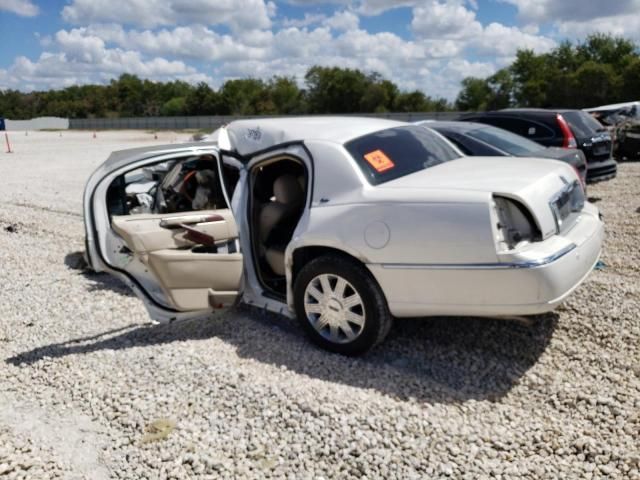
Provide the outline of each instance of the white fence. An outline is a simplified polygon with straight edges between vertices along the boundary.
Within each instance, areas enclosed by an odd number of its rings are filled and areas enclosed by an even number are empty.
[[[40,130],[53,129],[57,130],[62,129],[69,129],[69,118],[49,117],[39,117],[28,120],[15,120],[5,119],[5,126],[7,131],[23,131]]]
[[[45,130],[88,129],[94,130],[111,129],[123,130],[136,129],[155,130],[204,129],[213,130],[234,120],[256,118],[256,116],[194,116],[188,117],[181,116],[177,117],[149,117],[127,118],[103,118],[73,119],[54,117],[41,117],[28,120],[15,120],[5,119],[6,130],[13,131]],[[455,120],[461,112],[414,112],[408,113],[350,114],[356,116],[366,116],[391,119],[410,122],[421,120]]]
[[[213,130],[231,121],[245,119],[262,118],[259,116],[176,116],[174,117],[147,117],[125,118],[104,118],[70,119],[70,128],[76,130],[88,129],[95,130],[111,129],[124,130],[133,129],[156,130],[203,129]],[[368,114],[348,114],[352,116],[366,116],[391,119],[410,122],[429,119],[434,120],[453,120],[460,116],[461,112],[415,112],[413,113],[390,113]]]

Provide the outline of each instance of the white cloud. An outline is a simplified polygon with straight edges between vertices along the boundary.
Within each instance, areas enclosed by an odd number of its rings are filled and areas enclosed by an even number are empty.
[[[125,72],[154,79],[205,80],[217,86],[228,78],[248,77],[267,78],[273,75],[295,76],[302,84],[307,69],[312,65],[338,66],[378,72],[405,89],[420,89],[430,95],[454,99],[464,76],[487,76],[511,62],[518,48],[529,48],[541,53],[555,47],[558,36],[578,37],[596,28],[617,33],[640,32],[639,15],[612,16],[586,20],[564,19],[553,24],[558,35],[551,38],[541,33],[541,21],[561,11],[554,1],[499,0],[516,5],[524,26],[511,26],[498,23],[482,24],[478,17],[478,6],[475,0],[288,0],[300,6],[333,4],[331,9],[309,8],[301,18],[275,18],[276,4],[266,0],[69,0],[61,13],[64,20],[73,24],[53,34],[44,31],[38,39],[44,52],[36,58],[17,57],[11,66],[0,71],[0,87],[45,88],[92,82],[104,82]],[[371,33],[361,25],[361,18],[398,8],[411,8],[412,20],[410,25],[395,26],[397,31],[406,30],[408,37],[387,31]],[[1,5],[19,0],[0,0]],[[625,5],[639,0],[621,0]],[[574,6],[577,0],[566,0]],[[210,77],[200,72],[212,72]]]
[[[604,3],[592,0],[539,0],[535,1],[527,0],[499,0],[505,3],[513,4],[518,10],[518,18],[525,23],[524,32],[536,34],[540,25],[546,23],[553,26],[558,36],[575,40],[581,40],[593,33],[600,32],[622,36],[640,42],[640,0],[615,0]]]
[[[171,1],[159,0],[72,0],[71,4],[64,7],[62,11],[62,16],[65,21],[76,24],[82,24],[106,22],[114,22],[145,27],[153,27],[165,25],[179,25],[193,23],[216,25],[228,25],[235,29],[269,28],[271,24],[271,17],[275,14],[276,8],[275,3],[262,0],[176,0]]]
[[[7,11],[15,14],[20,16],[29,17],[37,16],[39,12],[39,8],[29,0],[0,0],[0,11]]]
[[[347,7],[351,10],[364,15],[373,16],[378,15],[387,11],[400,8],[415,7],[423,6],[427,3],[433,3],[422,0],[285,0],[290,4],[301,6],[319,5],[326,4],[333,4]],[[478,7],[477,0],[444,0],[445,3],[462,5],[467,4],[477,11]]]
[[[595,32],[606,32],[614,35],[621,36],[640,42],[640,14],[634,15],[625,15],[594,19],[582,22],[576,21],[567,21],[556,24],[556,27],[560,35],[574,39],[583,39]]]
[[[355,7],[357,11],[365,15],[377,15],[389,10],[404,7],[410,7],[421,4],[423,1],[411,0],[361,0],[357,2]]]
[[[510,59],[514,57],[518,49],[531,49],[537,52],[546,52],[555,46],[555,41],[547,37],[538,35],[536,30],[531,28],[524,30],[517,27],[494,23],[484,26],[476,19],[476,12],[465,7],[462,2],[452,0],[446,3],[436,0],[430,0],[426,5],[413,9],[412,29],[416,38],[429,40],[431,46],[443,41],[449,41],[448,47],[442,56],[452,57],[459,56],[465,51],[472,51],[488,57],[493,57],[502,64],[506,58]]]
[[[71,85],[105,82],[124,73],[131,73],[141,77],[164,81],[178,79],[193,82],[213,80],[183,62],[157,57],[145,60],[139,51],[125,50],[118,48],[106,48],[103,40],[93,36],[87,36],[77,29],[70,32],[62,31],[55,34],[55,42],[60,52],[43,52],[37,60],[33,61],[23,56],[17,57],[8,69],[0,71],[0,88],[24,88],[25,84],[37,88],[59,88]]]
[[[526,22],[546,22],[581,21],[624,14],[637,15],[640,8],[640,0],[615,0],[606,2],[591,0],[499,0],[504,3],[508,3],[517,7],[519,17]]]
[[[413,12],[412,29],[415,35],[420,38],[431,39],[465,39],[478,36],[482,33],[482,25],[475,19],[475,13],[469,10],[462,5],[456,2],[443,3],[434,0],[429,2],[424,6],[415,8]]]
[[[472,76],[481,78],[486,77],[492,74],[496,71],[496,67],[493,63],[481,62],[471,62],[465,59],[455,59],[448,62],[447,63],[444,69],[444,73],[449,77],[459,82],[466,77]]]
[[[200,25],[162,29],[157,31],[145,30],[126,30],[119,25],[113,24],[105,24],[73,29],[69,32],[62,30],[57,35],[64,39],[69,35],[101,39],[107,42],[125,48],[134,49],[148,54],[213,61],[234,61],[244,59],[259,59],[265,57],[265,46],[271,45],[273,34],[269,31],[247,33],[243,42],[230,35],[221,35],[210,29]]]
[[[330,27],[335,30],[344,31],[348,31],[355,30],[359,28],[359,17],[355,13],[348,11],[341,11],[334,14],[334,15],[326,19],[323,24]]]
[[[305,13],[303,18],[294,18],[296,19],[284,18],[281,23],[284,28],[292,27],[298,28],[307,27],[313,25],[318,24],[327,19],[327,16],[323,14],[309,13]]]
[[[482,53],[489,56],[506,57],[514,57],[518,49],[529,49],[539,53],[547,52],[556,46],[556,42],[550,38],[524,32],[516,27],[508,27],[498,23],[492,23],[483,29],[482,35],[477,40],[473,42],[473,48]]]
[[[345,6],[365,15],[377,15],[389,10],[405,7],[411,7],[420,4],[422,0],[288,0],[287,3],[302,6],[326,4],[333,4]]]

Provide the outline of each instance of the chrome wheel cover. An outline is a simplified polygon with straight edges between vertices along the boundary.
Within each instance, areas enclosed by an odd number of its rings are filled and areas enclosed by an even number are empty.
[[[304,294],[304,307],[307,320],[320,335],[332,343],[342,344],[351,342],[358,338],[364,329],[366,318],[364,304],[357,290],[348,282],[337,274],[322,274],[315,277],[307,284]]]

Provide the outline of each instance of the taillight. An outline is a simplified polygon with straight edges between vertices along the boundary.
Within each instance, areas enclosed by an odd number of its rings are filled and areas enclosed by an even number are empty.
[[[577,142],[568,124],[561,114],[557,114],[556,118],[561,131],[563,135],[563,143],[562,148],[577,148]]]
[[[497,220],[494,231],[497,249],[500,252],[511,250],[524,243],[524,244],[540,240],[541,236],[540,232],[531,214],[524,206],[512,199],[495,195],[494,194],[492,203],[494,219]]]

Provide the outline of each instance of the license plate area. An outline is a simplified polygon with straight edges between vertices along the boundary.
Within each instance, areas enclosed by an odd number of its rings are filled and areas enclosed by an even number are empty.
[[[610,149],[610,144],[608,143],[598,143],[593,145],[593,154],[596,156],[608,156]]]

